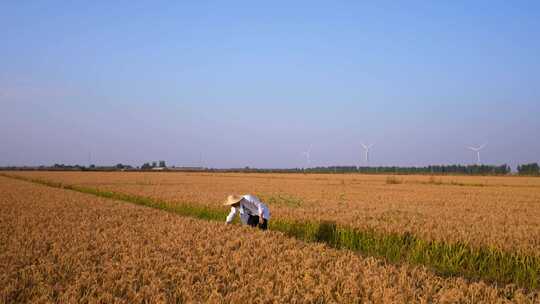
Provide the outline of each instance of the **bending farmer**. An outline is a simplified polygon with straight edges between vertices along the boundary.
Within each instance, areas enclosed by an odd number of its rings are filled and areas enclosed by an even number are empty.
[[[231,223],[239,210],[241,223],[254,227],[258,226],[261,230],[266,230],[268,225],[268,221],[270,218],[270,213],[268,207],[255,196],[247,194],[245,195],[229,195],[224,205],[231,206],[231,210],[226,219],[227,224]]]

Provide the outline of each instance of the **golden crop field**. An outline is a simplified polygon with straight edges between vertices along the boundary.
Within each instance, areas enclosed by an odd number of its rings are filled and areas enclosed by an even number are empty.
[[[186,302],[209,303],[302,303],[358,302],[381,303],[503,303],[507,302],[530,303],[540,301],[538,292],[521,290],[514,285],[499,287],[481,282],[470,282],[458,277],[442,278],[419,266],[388,264],[378,259],[360,256],[348,250],[335,250],[321,244],[312,244],[292,239],[278,232],[264,232],[235,225],[196,220],[159,210],[67,190],[44,186],[0,176],[0,302],[5,303],[37,302],[80,303],[181,303]],[[47,178],[61,178],[75,182],[122,186],[119,180],[138,176],[128,174],[59,174],[48,173]],[[163,183],[168,179],[178,181],[186,175],[152,175],[139,176]]]
[[[528,177],[412,176],[395,176],[347,174],[251,174],[229,173],[154,173],[40,172],[12,172],[23,176],[80,185],[162,199],[174,204],[193,203],[220,208],[220,204],[229,193],[255,193],[269,205],[274,219],[327,220],[362,229],[373,229],[386,233],[396,232],[400,233],[409,232],[427,240],[438,240],[446,242],[461,242],[475,246],[482,246],[531,255],[540,255],[540,178]]]

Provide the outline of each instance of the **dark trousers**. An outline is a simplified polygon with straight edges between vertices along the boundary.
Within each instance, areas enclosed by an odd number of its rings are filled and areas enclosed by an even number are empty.
[[[263,219],[263,223],[261,225],[259,222],[259,216],[256,216],[250,215],[248,220],[247,224],[252,227],[257,227],[262,230],[266,230],[268,225],[268,223],[267,219]]]

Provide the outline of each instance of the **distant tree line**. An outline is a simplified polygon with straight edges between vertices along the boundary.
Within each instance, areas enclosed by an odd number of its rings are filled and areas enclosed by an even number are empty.
[[[375,166],[368,167],[346,166],[333,166],[305,168],[275,169],[262,169],[249,167],[232,169],[208,169],[206,170],[217,172],[237,172],[270,173],[353,173],[376,174],[450,174],[473,175],[506,175],[511,173],[511,167],[503,163],[503,165],[437,165],[421,167]]]
[[[216,169],[204,169],[204,171],[219,172],[234,172],[257,173],[353,173],[376,174],[450,174],[473,175],[502,175],[511,174],[511,167],[505,164],[500,166],[492,165],[439,165],[420,167],[408,167],[388,166],[368,167],[346,166],[333,166],[305,168],[272,168],[266,169],[245,167],[243,168]]]
[[[45,165],[37,166],[16,166],[0,167],[0,170],[18,170],[41,171],[106,171],[129,170],[135,170],[135,168],[130,165],[125,165],[120,163],[113,166],[97,166],[93,164],[86,166],[81,165],[77,164],[73,165],[59,164],[55,164],[51,166],[43,166]]]
[[[530,163],[528,164],[519,165],[517,168],[519,176],[520,175],[540,175],[540,168],[538,164],[539,163]]]
[[[100,166],[92,165],[88,166],[74,165],[54,164],[53,166],[19,167],[12,166],[8,167],[0,167],[0,170],[32,170],[65,171],[121,171],[152,170],[155,168],[176,171],[224,172],[265,173],[353,173],[376,174],[435,174],[442,175],[446,174],[467,175],[506,175],[511,173],[511,169],[507,164],[499,165],[436,165],[420,167],[376,166],[366,166],[362,167],[352,166],[335,166],[304,168],[271,168],[267,169],[246,167],[242,168],[216,169],[212,168],[192,167],[177,167],[167,168],[165,161],[154,162],[148,163],[144,163],[140,168],[122,164],[120,163],[114,166]],[[538,163],[519,164],[516,172],[520,175],[540,176],[540,168]]]
[[[398,173],[412,174],[416,174],[420,173],[425,174],[453,174],[476,175],[505,175],[511,173],[511,168],[506,164],[501,165],[435,165],[423,167],[392,167],[380,168],[383,173],[389,173],[393,170]],[[369,171],[369,168],[364,167],[359,170],[361,172],[365,172]]]
[[[362,167],[349,166],[325,167],[318,167],[306,169],[307,172],[320,172],[355,173],[378,174],[452,174],[475,175],[505,175],[511,173],[511,169],[508,165],[504,164],[499,166],[493,165],[438,165],[419,167],[378,166]]]

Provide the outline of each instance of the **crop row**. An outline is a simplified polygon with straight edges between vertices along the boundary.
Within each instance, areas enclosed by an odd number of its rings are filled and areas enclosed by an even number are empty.
[[[424,265],[443,275],[451,275],[496,282],[502,284],[512,283],[525,288],[534,289],[539,288],[540,266],[540,258],[536,256],[530,256],[517,253],[511,253],[488,247],[474,247],[461,243],[450,243],[438,241],[427,241],[409,233],[400,234],[396,233],[382,233],[372,230],[361,230],[326,221],[296,221],[279,219],[271,222],[270,229],[281,232],[305,241],[314,242],[322,242],[336,248],[349,249],[367,255],[382,257],[391,262],[396,263],[407,262],[407,263]],[[31,179],[19,176],[11,176],[20,179],[27,180],[57,188],[62,188],[133,203],[169,211],[182,215],[208,220],[222,221],[226,215],[224,210],[193,204],[171,204],[165,201],[148,197],[76,185],[63,184],[57,182],[38,179]]]
[[[267,302],[323,303],[327,302],[418,303],[503,303],[507,302],[534,303],[540,300],[537,292],[527,293],[512,286],[499,288],[480,283],[470,283],[458,278],[441,278],[420,267],[388,265],[372,258],[364,258],[347,251],[334,250],[322,245],[304,243],[273,232],[263,232],[238,226],[181,217],[170,213],[75,192],[0,177],[0,269],[0,303],[46,302],[79,303],[172,303],[195,302],[216,303]]]
[[[410,233],[426,241],[438,241],[446,243],[462,243],[478,247],[492,247],[507,252],[515,252],[525,255],[537,255],[540,251],[540,178],[484,177],[459,177],[399,176],[400,184],[388,184],[385,176],[362,175],[354,174],[347,175],[253,174],[242,174],[114,172],[11,172],[22,176],[152,198],[172,204],[191,204],[216,208],[229,193],[251,193],[258,196],[269,205],[274,218],[296,221],[328,221],[362,230],[372,230],[386,234],[396,233],[401,234]]]

